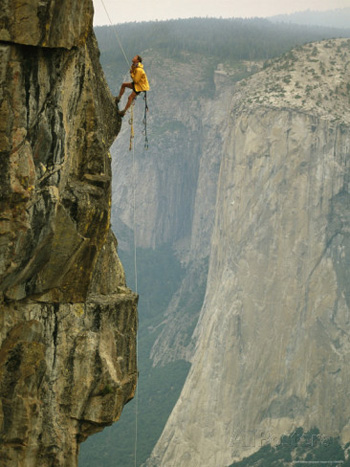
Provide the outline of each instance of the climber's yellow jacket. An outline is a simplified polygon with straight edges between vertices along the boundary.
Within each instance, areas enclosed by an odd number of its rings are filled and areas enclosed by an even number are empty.
[[[130,70],[130,74],[134,84],[135,91],[140,92],[146,91],[150,90],[148,80],[145,72],[143,68],[143,64],[139,62],[137,67],[132,66]]]

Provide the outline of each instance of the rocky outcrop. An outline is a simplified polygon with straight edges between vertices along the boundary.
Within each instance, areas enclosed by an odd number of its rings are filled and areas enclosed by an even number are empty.
[[[77,2],[73,0],[26,0],[22,1],[14,0],[3,0],[0,15],[0,40],[6,42],[29,45],[55,48],[59,47],[69,49],[75,46],[83,45],[91,32],[91,25],[93,13],[93,5],[91,0],[84,0]]]
[[[89,435],[118,419],[123,406],[133,395],[136,383],[136,358],[137,296],[126,287],[124,272],[117,253],[117,242],[110,228],[111,186],[111,160],[108,151],[120,128],[120,123],[98,59],[99,52],[92,28],[93,9],[91,0],[80,2],[48,0],[44,2],[33,0],[25,2],[5,2],[0,13],[0,68],[2,87],[0,91],[0,141],[2,182],[0,188],[1,217],[0,222],[0,463],[7,466],[76,466],[79,443]]]
[[[344,443],[350,442],[349,379],[349,288],[348,273],[349,251],[349,174],[348,161],[350,144],[349,83],[350,40],[333,40],[302,47],[235,87],[232,97],[229,128],[221,164],[206,298],[195,333],[197,343],[190,372],[180,397],[147,465],[186,466],[225,466],[269,443],[278,443],[281,435],[290,433],[299,425],[306,430],[317,426],[322,436],[340,436]]]

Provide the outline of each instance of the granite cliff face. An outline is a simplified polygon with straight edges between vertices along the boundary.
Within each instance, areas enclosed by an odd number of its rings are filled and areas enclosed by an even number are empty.
[[[133,396],[137,377],[136,360],[137,296],[126,287],[124,272],[117,253],[117,242],[110,228],[111,186],[111,161],[108,151],[120,128],[113,101],[99,63],[99,54],[92,28],[93,7],[91,1],[31,1],[22,2],[4,2],[0,15],[1,88],[0,93],[0,140],[2,180],[0,190],[1,215],[0,222],[0,463],[7,466],[76,466],[80,441],[119,418],[123,405]]]
[[[148,99],[149,104],[148,127],[149,149],[144,151],[143,127],[142,123],[144,107],[140,97],[135,106],[135,169],[132,163],[132,154],[125,151],[129,144],[130,127],[124,124],[116,143],[112,146],[113,158],[112,167],[116,176],[113,185],[113,220],[116,226],[121,249],[126,250],[132,245],[133,213],[132,206],[134,182],[136,185],[136,242],[138,247],[156,249],[165,244],[174,250],[186,273],[179,291],[175,294],[165,314],[160,333],[153,348],[151,357],[156,365],[178,360],[191,358],[193,347],[190,336],[197,321],[202,299],[198,297],[199,290],[205,289],[210,249],[210,240],[215,217],[215,205],[217,182],[224,139],[226,133],[228,106],[232,81],[222,72],[215,72],[214,79],[197,71],[210,67],[210,60],[194,54],[177,63],[153,50],[143,54],[143,60],[152,84]],[[187,308],[192,311],[186,313],[179,305],[185,297],[200,303]]]
[[[181,395],[147,465],[186,466],[224,466],[258,449],[262,444],[278,442],[280,436],[300,426],[306,429],[317,427],[323,436],[340,436],[343,443],[350,442],[349,373],[349,225],[350,86],[348,69],[350,65],[350,40],[333,40],[302,47],[274,62],[265,70],[235,86],[232,93],[227,133],[219,176],[206,298],[193,338],[197,342],[190,372]]]

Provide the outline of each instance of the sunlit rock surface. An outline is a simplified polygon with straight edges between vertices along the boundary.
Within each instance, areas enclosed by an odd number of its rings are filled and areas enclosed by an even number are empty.
[[[56,48],[57,47],[70,48],[74,46],[82,45],[86,40],[91,31],[91,24],[93,13],[93,5],[91,0],[3,0],[0,13],[0,40],[21,44]]]
[[[136,358],[137,296],[126,287],[124,272],[117,253],[117,242],[110,228],[111,174],[109,148],[119,131],[120,123],[98,59],[99,54],[92,28],[92,1],[75,2],[33,1],[5,2],[0,13],[0,149],[1,153],[0,222],[0,464],[8,466],[76,466],[80,441],[118,419],[124,404],[133,396],[136,383]]]

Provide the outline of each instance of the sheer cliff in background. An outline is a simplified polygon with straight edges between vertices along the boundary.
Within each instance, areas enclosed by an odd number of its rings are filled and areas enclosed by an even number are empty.
[[[236,85],[229,105],[228,126],[219,176],[206,296],[194,337],[196,344],[190,372],[179,399],[147,465],[217,466],[229,464],[256,451],[264,444],[276,444],[282,435],[288,435],[298,427],[319,429],[320,436],[339,438],[343,446],[350,441],[349,342],[349,229],[350,83],[349,79],[350,41],[340,39],[311,44],[294,50],[252,77]]]
[[[0,17],[1,88],[0,93],[0,143],[2,180],[0,190],[1,215],[0,222],[0,464],[8,466],[76,466],[80,441],[119,418],[123,405],[134,396],[137,376],[135,343],[137,323],[136,295],[126,287],[124,272],[117,253],[117,242],[110,228],[111,184],[111,164],[109,148],[121,128],[115,113],[115,106],[99,62],[99,53],[92,27],[93,8],[91,0],[78,2],[67,0],[61,2],[32,0],[24,2],[3,2]]]

